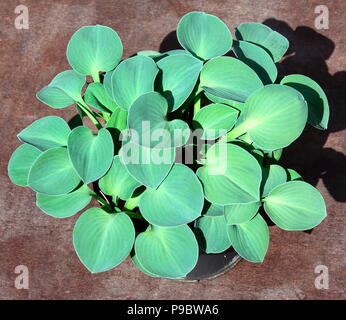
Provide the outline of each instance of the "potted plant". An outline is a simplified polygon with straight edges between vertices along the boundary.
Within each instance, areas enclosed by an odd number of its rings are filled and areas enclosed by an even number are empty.
[[[302,75],[289,75],[279,80],[275,63],[282,58],[289,46],[287,39],[267,26],[253,22],[240,24],[236,29],[234,41],[228,27],[217,17],[201,12],[190,12],[181,18],[177,28],[177,37],[182,49],[166,52],[142,51],[131,57],[121,61],[123,49],[119,35],[109,27],[99,25],[83,27],[73,34],[67,46],[67,58],[72,68],[59,74],[45,87],[38,91],[37,98],[50,107],[59,109],[74,105],[78,113],[77,122],[69,123],[57,116],[48,116],[35,121],[17,135],[22,144],[15,150],[8,164],[8,174],[13,183],[30,188],[36,192],[36,204],[44,213],[57,218],[66,218],[76,214],[88,206],[93,198],[101,205],[87,209],[77,219],[73,233],[73,244],[80,261],[93,273],[106,271],[118,265],[130,254],[133,262],[140,270],[151,276],[182,279],[188,275],[198,262],[212,264],[214,254],[224,253],[231,247],[243,258],[252,262],[263,262],[269,243],[268,218],[280,228],[288,231],[312,229],[327,216],[323,198],[316,188],[305,182],[297,172],[278,164],[282,151],[300,136],[307,123],[319,129],[327,129],[329,114],[328,101],[321,87],[311,79]],[[94,129],[82,123],[88,117]],[[200,248],[208,260],[199,259]]]

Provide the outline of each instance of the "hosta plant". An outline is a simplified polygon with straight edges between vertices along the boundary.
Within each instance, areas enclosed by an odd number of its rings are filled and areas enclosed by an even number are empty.
[[[73,246],[81,262],[93,273],[105,271],[117,266],[129,255],[136,266],[147,275],[171,278],[183,278],[196,266],[200,250],[210,254],[223,252],[232,246],[243,258],[252,262],[262,262],[269,246],[268,220],[274,222],[279,228],[290,231],[312,229],[326,217],[325,203],[319,191],[309,184],[293,168],[285,168],[278,163],[283,150],[301,135],[307,123],[319,129],[327,129],[329,114],[328,101],[321,87],[313,80],[303,75],[289,75],[279,79],[275,63],[283,57],[289,45],[287,39],[267,26],[259,23],[243,23],[236,28],[234,40],[226,25],[217,17],[201,12],[190,12],[181,18],[177,28],[177,38],[182,48],[166,52],[144,51],[122,60],[123,48],[118,34],[109,27],[99,25],[83,27],[73,34],[68,44],[66,54],[72,69],[59,73],[49,84],[38,91],[37,98],[51,108],[60,109],[73,105],[78,110],[74,121],[66,122],[62,117],[50,116],[36,120],[18,134],[21,144],[14,152],[8,164],[9,177],[16,185],[29,187],[36,192],[36,204],[44,213],[57,218],[71,217],[89,206],[77,219],[73,232]]]

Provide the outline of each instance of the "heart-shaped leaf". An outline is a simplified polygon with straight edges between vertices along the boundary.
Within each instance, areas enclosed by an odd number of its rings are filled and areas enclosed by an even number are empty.
[[[182,47],[199,58],[205,60],[220,56],[228,52],[231,48],[233,40],[229,29],[218,17],[202,12],[190,12],[182,17],[179,22],[177,29],[177,38]]]
[[[226,221],[224,215],[224,208],[225,207],[211,204],[209,208],[206,213],[195,221],[194,229],[196,237],[198,241],[200,248],[207,253],[219,253],[224,251],[232,245],[228,236],[227,227]]]
[[[64,218],[71,217],[79,211],[85,208],[90,202],[92,198],[90,190],[87,185],[82,185],[81,187],[75,190],[70,193],[63,195],[55,196],[36,193],[36,204],[42,211],[51,216],[57,218]]]
[[[166,117],[168,109],[168,105],[166,99],[156,92],[150,92],[139,97],[132,105],[128,114],[128,124],[129,128],[138,134],[139,144],[145,147],[152,148],[168,148],[181,146],[185,144],[190,134],[189,126],[184,121],[176,119],[177,120],[168,121]]]
[[[111,269],[121,263],[129,254],[133,246],[135,237],[135,230],[131,220],[126,214],[122,212],[115,214],[110,214],[99,208],[90,208],[79,217],[73,231],[73,244],[78,256],[81,261],[91,273],[102,272]]]
[[[262,176],[261,169],[256,159],[248,152],[236,145],[219,142],[208,149],[204,165],[197,170],[197,175],[203,183],[205,196],[208,201],[215,204],[224,205],[244,203],[254,202],[259,200],[259,187]]]
[[[115,102],[107,95],[103,85],[100,83],[93,82],[95,83],[90,83],[87,88],[84,96],[85,102],[89,105],[100,111],[108,113],[113,112],[118,108]]]
[[[285,169],[278,165],[274,164],[263,168],[262,175],[263,176],[261,186],[261,195],[262,197],[266,197],[270,192],[273,189],[279,185],[287,182],[287,174]]]
[[[201,71],[200,80],[200,85],[204,91],[222,99],[232,100],[240,102],[245,102],[250,95],[257,90],[263,87],[263,83],[262,82],[254,70],[241,61],[231,57],[221,57],[210,60],[206,63]]]
[[[106,72],[112,70],[119,62],[122,56],[123,48],[121,41],[117,33],[112,29],[108,27],[100,25],[95,25],[93,26],[85,26],[76,31],[72,36],[68,44],[66,53],[68,61],[72,68],[81,74],[86,75],[91,75],[95,80],[99,78],[99,72],[101,71]]]
[[[77,187],[80,182],[80,178],[75,171],[69,157],[67,149],[58,147],[50,149],[42,153],[34,162],[29,172],[28,179],[28,184],[30,188],[39,193],[51,195],[62,195],[68,193]]]
[[[104,175],[110,167],[113,160],[114,148],[111,134],[109,133],[107,129],[103,129],[99,130],[98,134],[94,135],[90,129],[86,127],[76,127],[70,134],[68,138],[68,150],[71,161],[76,171],[85,184],[95,181]]]
[[[247,132],[250,138],[256,145],[256,147],[265,150],[273,150],[285,147],[292,143],[302,132],[305,126],[307,118],[307,106],[303,96],[296,90],[287,86],[274,84],[268,85],[254,93],[246,102],[242,111],[241,122],[228,135],[229,141]]]
[[[118,197],[123,200],[129,199],[132,195],[135,189],[142,185],[130,175],[123,164],[120,162],[119,156],[115,156],[111,167],[107,174],[99,180],[99,186],[103,193],[110,195],[114,197]]]
[[[62,118],[55,116],[49,116],[42,118],[35,121],[23,130],[17,135],[20,141],[30,144],[43,151],[55,147],[66,146],[67,142],[68,136],[71,131],[67,123]]]
[[[42,102],[53,108],[64,108],[69,106],[76,102],[82,102],[81,91],[86,81],[86,77],[77,73],[73,70],[67,70],[56,75],[49,85],[43,88],[37,92],[36,97]]]
[[[326,216],[326,208],[324,200],[322,196],[317,189],[305,182],[301,181],[291,181],[274,188],[264,200],[264,209],[272,221],[280,228],[286,230],[308,230],[318,225]]]
[[[9,161],[8,166],[8,175],[13,183],[19,186],[28,186],[28,175],[31,167],[34,162],[39,156],[41,154],[40,150],[33,146],[28,144],[23,144],[18,147],[13,153]]]
[[[269,243],[269,232],[268,227],[265,221],[259,213],[254,218],[249,221],[236,225],[228,225],[228,234],[233,247],[240,256],[249,261],[254,262],[263,262],[265,256],[268,249]]]
[[[158,69],[155,63],[151,58],[144,56],[135,56],[121,62],[114,71],[109,72],[105,75],[104,84],[107,94],[116,102],[119,107],[125,110],[128,110],[134,101],[143,94],[150,92],[154,90],[154,83],[158,70]]]
[[[243,41],[235,41],[233,45],[233,50],[238,58],[245,63],[255,71],[264,84],[274,83],[277,77],[278,72],[274,62],[270,55],[263,49],[257,45],[249,42]]]
[[[195,129],[199,128],[203,129],[202,139],[210,140],[214,140],[227,133],[234,125],[237,119],[239,113],[237,110],[225,105],[221,104],[211,104],[206,106],[205,106],[197,112],[193,119]]]
[[[286,52],[289,46],[288,40],[283,36],[269,27],[260,23],[250,22],[239,24],[239,26],[236,29],[235,35],[238,40],[244,40],[255,44],[267,50],[270,54],[274,61],[277,62],[281,59]]]
[[[301,93],[304,97],[307,102],[309,114],[308,115],[308,122],[313,126],[319,129],[325,130],[328,126],[329,116],[329,106],[327,97],[322,88],[313,80],[306,76],[302,75],[290,75],[283,78],[280,83],[291,87],[295,89]]]
[[[180,107],[186,100],[189,97],[195,86],[203,65],[202,61],[187,54],[178,54],[165,57],[157,62],[157,66],[161,71],[157,79],[157,84],[159,92],[167,99],[169,111],[174,111]]]
[[[119,154],[121,160],[124,164],[129,174],[142,184],[150,188],[156,189],[166,177],[173,165],[175,158],[175,148],[168,149],[148,148],[144,147],[130,141],[123,144],[123,147],[120,149]]]
[[[191,222],[201,215],[204,199],[202,186],[193,171],[186,166],[181,164],[175,164],[165,179],[157,189],[147,189],[141,198],[139,206],[141,212],[144,218],[151,224],[159,226],[176,226]]]
[[[195,237],[190,228],[186,225],[181,226],[165,228],[167,227],[149,226],[147,230],[137,236],[135,244],[135,252],[138,262],[149,272],[155,275],[168,278],[180,278],[185,276],[194,268],[197,263],[198,257],[198,245]]]
[[[226,221],[228,225],[235,225],[243,223],[248,221],[252,219],[256,214],[261,204],[260,200],[258,202],[239,204],[230,205],[224,206],[224,212]]]

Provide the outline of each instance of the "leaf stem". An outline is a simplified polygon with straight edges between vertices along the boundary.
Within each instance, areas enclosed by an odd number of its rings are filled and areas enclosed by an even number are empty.
[[[131,218],[137,219],[142,221],[146,221],[139,212],[127,211],[123,211]]]
[[[82,99],[81,101],[77,101],[77,104],[85,113],[96,127],[97,129],[101,129],[102,127],[102,125],[96,117],[92,111],[85,103]]]
[[[194,117],[200,109],[201,107],[201,96],[202,92],[200,88],[199,87],[194,98]]]
[[[99,83],[100,81],[100,76],[98,71],[96,72],[91,75],[93,79],[94,82]]]

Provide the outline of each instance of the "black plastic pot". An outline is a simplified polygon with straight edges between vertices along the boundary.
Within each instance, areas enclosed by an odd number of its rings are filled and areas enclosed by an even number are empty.
[[[212,279],[217,277],[223,274],[228,270],[234,267],[242,258],[237,254],[233,248],[231,248],[221,253],[215,254],[207,254],[201,250],[197,264],[193,270],[184,278],[179,281],[197,281],[207,279]]]

